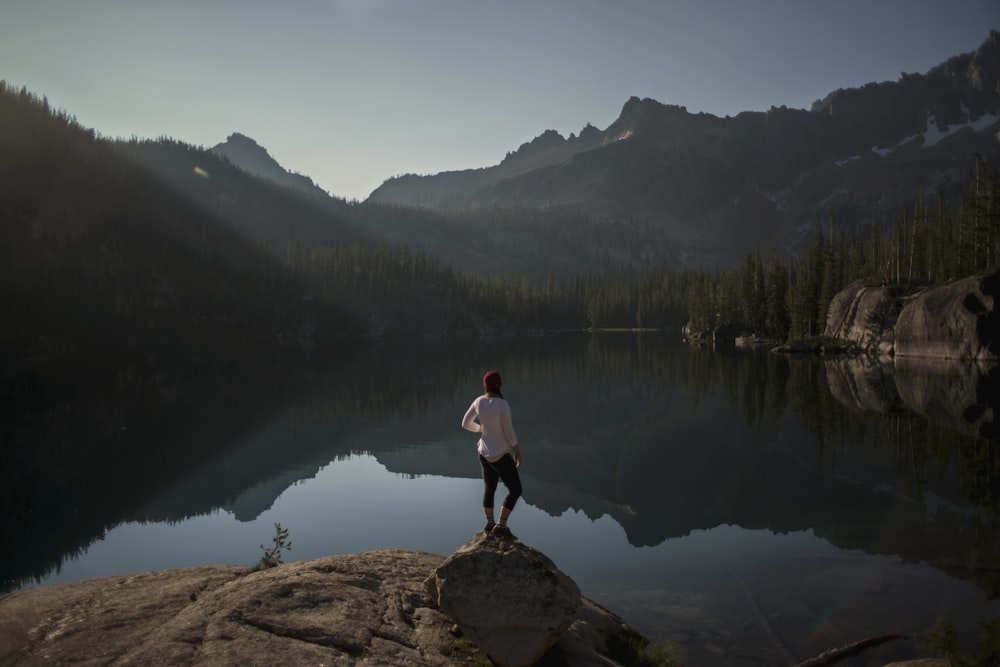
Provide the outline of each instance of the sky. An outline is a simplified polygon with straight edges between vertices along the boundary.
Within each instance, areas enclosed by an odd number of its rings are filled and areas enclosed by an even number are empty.
[[[605,130],[631,95],[722,117],[779,106],[805,108],[834,90],[897,79],[901,72],[922,73],[954,55],[976,50],[1000,24],[1000,0],[517,0],[0,0],[0,80],[48,99],[50,104],[107,138],[172,138],[195,146],[212,147],[236,131],[252,138],[288,170],[307,175],[331,195],[360,201],[389,177],[491,166],[549,128],[567,136],[590,124]]]

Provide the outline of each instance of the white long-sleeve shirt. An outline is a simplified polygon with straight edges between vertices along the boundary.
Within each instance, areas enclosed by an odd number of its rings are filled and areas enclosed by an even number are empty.
[[[479,454],[491,462],[497,461],[519,444],[512,424],[510,408],[506,400],[500,397],[484,396],[476,397],[462,419],[462,428],[473,432],[482,434],[476,446]]]

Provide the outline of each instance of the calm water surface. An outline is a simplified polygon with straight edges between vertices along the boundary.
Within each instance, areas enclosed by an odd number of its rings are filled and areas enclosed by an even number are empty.
[[[0,565],[6,590],[127,572],[213,563],[254,564],[279,523],[291,533],[285,561],[398,547],[448,555],[481,528],[480,483],[473,436],[458,426],[486,368],[500,369],[522,443],[524,495],[510,522],[519,539],[547,554],[593,598],[651,638],[675,643],[686,665],[791,665],[835,646],[881,634],[918,632],[944,617],[956,625],[968,645],[978,637],[978,623],[999,613],[996,504],[982,490],[996,487],[995,468],[968,467],[991,443],[933,423],[889,402],[882,411],[846,405],[839,375],[818,359],[788,359],[764,352],[696,350],[660,335],[622,334],[364,348],[327,363],[233,363],[225,367],[138,364],[87,370],[6,388],[3,439],[6,534],[24,549],[4,549]],[[869,651],[848,665],[876,665],[915,654],[912,640],[900,640]]]

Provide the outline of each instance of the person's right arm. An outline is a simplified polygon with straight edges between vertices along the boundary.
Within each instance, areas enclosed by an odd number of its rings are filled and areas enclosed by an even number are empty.
[[[509,405],[507,405],[500,415],[501,421],[501,426],[505,437],[513,453],[514,462],[518,468],[521,464],[521,456],[518,439],[512,423]]]

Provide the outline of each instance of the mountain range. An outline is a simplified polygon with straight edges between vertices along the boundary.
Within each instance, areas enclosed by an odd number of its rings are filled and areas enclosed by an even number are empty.
[[[663,238],[672,258],[684,265],[730,264],[751,249],[779,249],[796,256],[808,242],[817,219],[831,216],[845,230],[866,227],[874,216],[884,223],[921,194],[953,196],[969,183],[976,153],[990,161],[1000,150],[1000,32],[992,31],[977,50],[953,57],[924,73],[902,73],[897,80],[834,91],[805,110],[782,107],[723,118],[648,99],[630,98],[617,119],[602,131],[590,125],[566,138],[552,129],[521,145],[496,166],[426,175],[409,174],[388,179],[370,195],[367,201],[453,213],[472,213],[504,208],[543,211],[570,210],[600,221],[647,224]]]
[[[251,138],[236,132],[211,149],[201,150],[161,141],[128,146],[130,154],[183,196],[216,213],[246,235],[283,251],[289,242],[318,249],[357,240],[405,244],[442,263],[476,274],[488,265],[492,274],[539,281],[626,270],[731,267],[752,252],[798,258],[811,243],[817,224],[832,221],[839,232],[869,235],[872,220],[885,232],[921,197],[930,199],[940,194],[953,204],[975,179],[976,154],[995,166],[1000,153],[1000,32],[993,30],[976,50],[952,57],[924,73],[901,73],[898,80],[833,91],[807,109],[777,108],[719,117],[648,99],[628,98],[618,118],[603,130],[590,125],[566,137],[550,129],[513,150],[498,164],[475,169],[389,178],[363,202],[349,202],[328,194],[307,176],[289,172]],[[199,164],[212,174],[211,187],[190,175]]]

